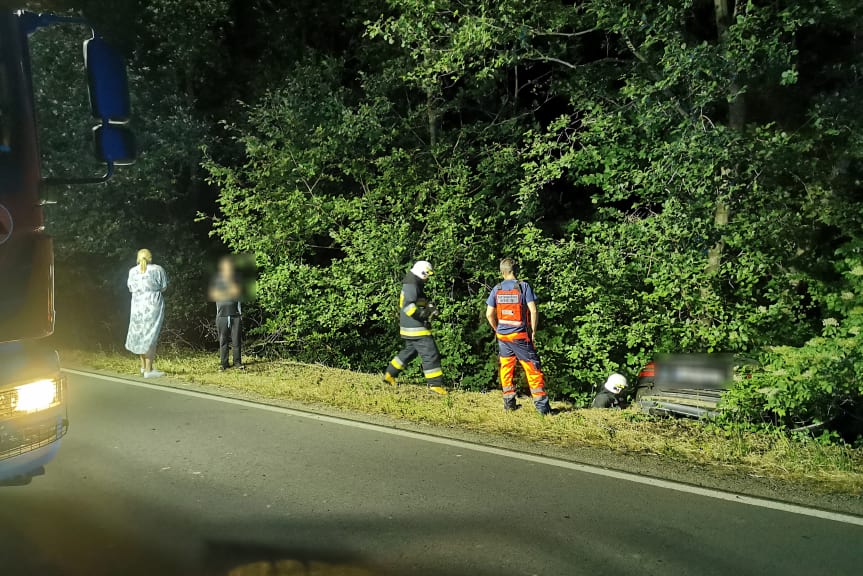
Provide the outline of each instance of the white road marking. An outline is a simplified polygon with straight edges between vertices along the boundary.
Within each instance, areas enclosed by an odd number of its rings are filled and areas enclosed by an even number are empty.
[[[449,438],[430,435],[359,421],[325,415],[189,390],[153,384],[101,374],[71,369],[63,369],[68,373],[153,390],[230,404],[360,429],[427,442],[451,446],[473,451],[555,467],[704,497],[859,526],[863,526],[863,517],[828,511],[701,487],[583,464],[468,442]]]

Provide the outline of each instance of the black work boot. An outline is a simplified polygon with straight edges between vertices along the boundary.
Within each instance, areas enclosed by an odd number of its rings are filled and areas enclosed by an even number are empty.
[[[540,399],[535,401],[535,407],[538,413],[544,416],[551,415],[552,411],[547,397],[543,397]]]
[[[517,403],[516,398],[509,399],[504,399],[504,411],[511,412],[516,410],[521,407]]]

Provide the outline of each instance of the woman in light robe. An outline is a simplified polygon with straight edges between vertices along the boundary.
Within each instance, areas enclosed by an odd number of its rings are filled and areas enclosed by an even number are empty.
[[[164,321],[165,309],[163,294],[168,285],[166,273],[161,266],[152,264],[152,253],[146,249],[140,249],[137,254],[137,265],[129,271],[127,285],[131,294],[131,310],[129,327],[125,347],[131,352],[140,356],[141,364],[141,374],[146,378],[155,378],[165,376],[164,372],[156,370],[153,365],[158,338]]]

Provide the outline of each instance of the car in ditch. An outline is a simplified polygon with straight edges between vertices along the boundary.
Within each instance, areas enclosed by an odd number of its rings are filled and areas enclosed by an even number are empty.
[[[758,362],[731,354],[667,354],[658,356],[640,371],[636,384],[634,401],[642,410],[651,414],[668,415],[702,419],[715,417],[721,410],[721,401],[724,394],[733,384],[735,377],[746,377]]]

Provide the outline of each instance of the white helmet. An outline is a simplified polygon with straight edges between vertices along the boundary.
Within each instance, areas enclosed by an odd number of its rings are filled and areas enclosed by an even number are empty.
[[[612,373],[608,378],[605,384],[604,383],[604,388],[614,394],[619,394],[623,389],[627,387],[627,379],[622,374],[616,373]]]
[[[422,260],[416,262],[410,270],[414,275],[423,280],[427,280],[433,273],[433,269],[431,263],[427,261]]]

